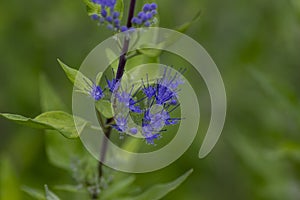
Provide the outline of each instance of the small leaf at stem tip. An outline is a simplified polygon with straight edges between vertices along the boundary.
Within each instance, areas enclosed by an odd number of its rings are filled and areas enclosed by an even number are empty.
[[[98,111],[105,117],[109,119],[110,118],[114,117],[113,108],[112,110],[112,105],[109,101],[103,100],[101,101],[99,101],[95,102],[95,106]]]
[[[57,59],[57,60],[64,71],[68,78],[74,86],[84,92],[88,93],[93,85],[93,83],[90,79],[85,76],[79,71],[68,66],[61,61],[62,60]]]
[[[117,0],[115,7],[115,11],[119,12],[119,20],[122,20],[124,11],[124,4],[123,0]]]
[[[190,28],[192,24],[196,22],[200,19],[202,11],[201,10],[197,12],[197,13],[192,20],[181,25],[175,28],[175,30],[179,32],[184,33]]]
[[[98,5],[94,3],[89,0],[82,0],[86,5],[87,12],[89,16],[100,12],[101,7]]]

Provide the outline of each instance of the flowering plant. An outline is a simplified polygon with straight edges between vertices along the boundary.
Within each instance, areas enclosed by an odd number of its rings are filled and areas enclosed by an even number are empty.
[[[95,110],[100,127],[106,137],[102,142],[99,161],[95,161],[86,151],[82,149],[81,144],[78,140],[82,130],[86,127],[97,130],[88,120],[65,112],[67,110],[45,77],[42,78],[40,83],[42,108],[45,112],[34,118],[30,118],[14,114],[2,113],[1,116],[13,121],[35,128],[45,129],[47,138],[49,142],[47,148],[49,159],[54,165],[72,172],[76,185],[63,185],[52,187],[55,190],[68,192],[72,199],[136,199],[160,199],[182,183],[190,175],[192,169],[172,182],[153,186],[144,192],[132,192],[134,177],[130,175],[121,175],[103,165],[107,152],[107,143],[115,134],[122,140],[128,136],[139,136],[146,144],[155,147],[157,141],[162,137],[169,127],[177,126],[184,120],[184,116],[180,116],[180,103],[177,98],[180,93],[180,86],[184,84],[184,75],[186,68],[170,67],[163,65],[155,77],[149,75],[147,71],[143,73],[143,77],[133,83],[126,83],[127,69],[132,67],[129,61],[139,56],[141,65],[145,58],[151,58],[155,63],[159,63],[160,52],[149,50],[142,50],[135,52],[130,52],[131,36],[135,33],[143,34],[150,27],[158,24],[158,5],[154,2],[145,2],[140,11],[135,16],[136,0],[131,0],[126,24],[122,24],[124,9],[123,0],[83,0],[87,7],[88,15],[101,26],[104,26],[115,34],[123,33],[126,39],[120,44],[121,52],[117,61],[111,64],[105,72],[100,72],[94,81],[79,71],[69,67],[58,59],[58,61],[68,78],[74,85],[75,90],[94,101]],[[52,200],[60,198],[45,185],[45,195],[37,190],[24,186],[23,190],[34,198]],[[185,32],[193,22],[199,18],[198,13],[194,20],[178,27],[177,31]],[[61,134],[66,138],[58,136],[57,132]],[[70,141],[64,138],[73,139]]]

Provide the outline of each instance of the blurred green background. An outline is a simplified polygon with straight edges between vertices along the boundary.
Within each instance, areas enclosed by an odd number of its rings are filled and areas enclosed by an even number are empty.
[[[223,1],[209,0],[187,0],[183,1],[166,0],[158,1],[161,27],[172,28],[189,20],[200,10],[202,11],[201,19],[186,33],[203,45],[217,64],[224,80],[228,98],[228,108],[226,124],[220,140],[209,156],[202,160],[197,157],[201,139],[204,135],[210,115],[208,94],[203,91],[203,101],[201,105],[203,122],[201,128],[202,135],[198,137],[183,157],[165,169],[152,173],[137,175],[137,184],[146,187],[158,182],[166,182],[172,180],[190,168],[194,168],[194,173],[184,184],[163,199],[169,200],[180,199],[226,200],[238,199],[295,200],[300,199],[300,61],[300,0],[227,0]],[[12,1],[0,1],[0,111],[21,114],[32,117],[40,114],[38,81],[41,73],[45,74],[61,96],[65,103],[71,107],[71,97],[72,87],[55,60],[58,56],[71,66],[78,67],[89,52],[100,42],[110,36],[110,32],[103,28],[99,28],[86,14],[85,7],[81,1],[69,1],[65,0],[41,1],[36,0],[24,1],[10,0]],[[51,165],[46,157],[44,132],[17,125],[1,118],[0,123],[0,198],[16,200],[21,199],[31,199],[19,190],[21,186],[26,185],[42,189],[44,184],[52,185],[65,183],[71,180],[70,174]],[[169,64],[177,65],[169,59]],[[130,2],[125,0],[126,5]]]

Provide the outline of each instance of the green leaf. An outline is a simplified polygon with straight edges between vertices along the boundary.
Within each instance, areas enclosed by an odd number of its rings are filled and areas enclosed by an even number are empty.
[[[24,186],[20,189],[33,198],[39,200],[46,200],[46,198],[43,191],[42,191],[35,189],[25,186]]]
[[[83,1],[86,5],[88,15],[90,16],[94,14],[98,14],[98,16],[101,10],[101,6],[92,2],[89,0],[83,0]],[[115,7],[115,9],[114,10],[120,13],[120,20],[122,19],[124,11],[124,5],[123,0],[117,0]],[[107,8],[108,13],[110,13],[110,9]]]
[[[49,125],[41,123],[32,119],[19,115],[6,113],[0,113],[0,116],[4,117],[9,120],[14,121],[20,124],[28,126],[32,128],[47,129],[47,128],[50,129],[51,127]]]
[[[175,180],[171,182],[168,183],[155,185],[140,195],[134,197],[126,198],[122,198],[118,200],[158,200],[162,198],[172,191],[175,190],[178,186],[182,184],[193,171],[193,169],[191,169]]]
[[[67,192],[75,193],[82,192],[86,192],[83,190],[83,186],[81,185],[58,185],[53,187],[55,188],[53,189]]]
[[[140,46],[138,50],[138,52],[152,58],[156,58],[160,56],[162,54],[162,50],[158,49],[157,46],[158,45],[145,44],[141,46]]]
[[[145,44],[141,45],[138,49],[138,52],[148,57],[153,58],[157,58],[161,55],[163,51],[158,49],[158,47],[162,49],[165,47],[169,46],[176,42],[179,39],[178,34],[173,34],[175,35],[170,35],[167,40],[157,44]],[[192,21],[184,23],[176,28],[174,29],[179,32],[184,33],[189,29],[191,25],[199,20],[201,15],[201,11],[199,11],[192,20]]]
[[[99,85],[103,74],[103,72],[99,72],[96,77],[96,84]]]
[[[47,185],[45,185],[45,190],[46,200],[60,200],[60,198],[50,190],[49,190]]]
[[[120,196],[121,193],[127,190],[130,185],[134,182],[135,178],[135,176],[130,176],[126,178],[124,178],[121,180],[120,180],[114,184],[111,185],[101,193],[101,199],[106,200],[115,199],[116,196]]]
[[[175,28],[175,30],[179,32],[184,33],[191,27],[191,25],[199,20],[201,16],[201,11],[199,11],[190,22],[187,22]]]
[[[91,86],[93,85],[93,83],[90,79],[86,77],[79,71],[72,68],[71,68],[58,59],[57,59],[60,65],[64,71],[68,78],[73,84],[76,88],[78,88],[81,92],[85,93],[89,93],[86,91],[89,91]]]
[[[115,59],[119,57],[111,50],[112,49],[106,48],[105,50],[107,58],[108,58],[109,62],[112,62],[110,65],[113,70],[116,71],[117,71],[118,65],[118,59]]]
[[[100,5],[98,5],[94,3],[89,0],[84,0],[82,1],[86,4],[87,12],[89,16],[91,15],[100,13],[100,9],[101,9]]]
[[[116,11],[120,13],[120,18],[119,16],[120,20],[122,20],[124,11],[124,5],[123,0],[117,0],[115,7],[115,11]]]
[[[57,167],[67,170],[71,170],[71,162],[75,159],[81,158],[88,155],[86,151],[83,147],[79,138],[73,139],[74,140],[69,140],[57,133],[59,132],[52,130],[45,130],[45,146],[48,159],[50,163]],[[55,90],[48,81],[45,76],[41,76],[39,85],[40,87],[41,105],[43,113],[44,112],[56,109],[66,110],[65,106],[60,99]]]
[[[143,55],[139,55],[134,57],[127,61],[126,67],[126,71],[128,71],[140,65],[142,65],[146,63],[159,63],[159,57],[151,57],[141,54]]]
[[[0,199],[3,200],[11,200],[11,199],[15,200],[19,200],[21,199],[21,195],[19,191],[19,181],[15,171],[15,167],[7,155],[0,157]]]
[[[87,154],[85,149],[81,143],[80,139],[78,138],[71,140],[69,140],[57,134],[56,135],[57,131],[51,131],[47,130],[45,135],[46,137],[45,141],[47,157],[48,157],[50,163],[57,167],[70,171],[71,169],[71,165],[73,161],[82,157],[87,155],[85,154]]]
[[[99,101],[98,100],[95,104],[95,105],[97,109],[104,117],[108,118],[112,118],[114,115],[112,107],[112,105],[109,101],[103,100]]]
[[[0,113],[0,116],[2,116],[17,123],[21,124],[35,128],[44,129],[55,130],[59,132],[64,136],[67,138],[76,138],[78,137],[80,133],[87,124],[87,122],[82,119],[78,118],[75,119],[78,121],[79,127],[78,133],[74,124],[74,120],[73,116],[67,113],[60,111],[49,111],[51,112],[47,112],[43,113],[35,118],[34,119],[25,117],[20,115],[4,113]]]

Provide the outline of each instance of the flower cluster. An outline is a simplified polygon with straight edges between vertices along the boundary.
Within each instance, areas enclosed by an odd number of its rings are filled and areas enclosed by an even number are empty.
[[[156,3],[152,3],[150,4],[146,3],[143,7],[143,10],[141,12],[140,11],[136,17],[133,17],[132,22],[134,26],[139,27],[143,26],[148,27],[155,23],[155,17],[157,14],[157,5]]]
[[[114,105],[120,108],[115,117],[115,123],[112,127],[119,132],[122,138],[125,134],[130,134],[135,135],[139,132],[145,140],[147,144],[154,144],[154,140],[161,138],[162,132],[166,131],[163,127],[174,125],[180,122],[181,118],[173,118],[169,115],[180,106],[177,100],[179,91],[178,86],[184,82],[180,74],[176,72],[173,76],[170,70],[165,69],[161,78],[155,80],[150,83],[147,76],[147,81],[146,83],[141,79],[142,85],[133,93],[134,84],[130,90],[122,89],[120,85],[112,90],[118,105]],[[138,115],[137,119],[142,119],[140,123],[132,122],[131,115]],[[107,80],[108,86],[112,81]]]
[[[100,24],[106,24],[108,29],[111,30],[117,31],[121,29],[120,13],[116,11],[115,12],[116,0],[92,0],[93,3],[100,5],[101,8],[99,13],[95,13],[91,15],[92,19],[100,22]]]
[[[131,22],[132,22],[133,27],[128,27],[124,25],[121,25],[121,19],[120,12],[116,11],[115,7],[116,7],[117,0],[90,0],[95,4],[96,4],[100,6],[100,8],[98,12],[91,15],[91,18],[96,21],[97,21],[102,25],[106,25],[108,29],[113,31],[116,32],[124,32],[130,30],[134,30],[134,28],[143,27],[148,27],[154,24],[155,24],[155,17],[157,14],[157,5],[156,3],[152,3],[150,4],[146,3],[143,7],[143,11],[139,12],[137,16],[133,18]]]

